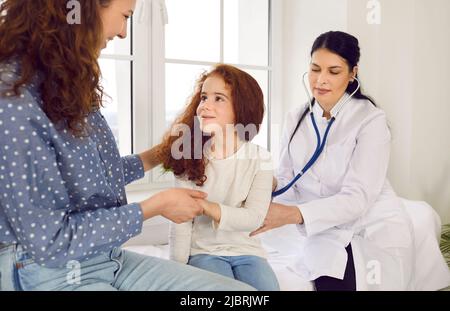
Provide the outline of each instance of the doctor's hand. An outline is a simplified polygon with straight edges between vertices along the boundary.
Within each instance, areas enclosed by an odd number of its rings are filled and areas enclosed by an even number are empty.
[[[277,186],[277,180],[274,176],[273,178],[272,187],[272,192],[274,192],[276,190]]]
[[[298,207],[294,206],[289,206],[271,202],[268,212],[264,221],[261,227],[254,231],[250,233],[250,237],[254,236],[272,229],[277,228],[289,224],[299,224],[303,223],[303,218],[300,211]]]
[[[144,220],[155,216],[160,215],[178,224],[189,221],[198,216],[203,214],[203,207],[195,199],[206,199],[207,194],[201,191],[185,189],[179,189],[175,188],[160,192],[146,200],[140,203]]]

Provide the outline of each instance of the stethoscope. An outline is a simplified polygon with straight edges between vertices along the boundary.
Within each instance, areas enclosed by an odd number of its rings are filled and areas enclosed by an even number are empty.
[[[332,125],[335,121],[335,117],[344,106],[345,104],[349,102],[359,89],[361,84],[359,80],[355,77],[352,77],[358,82],[358,86],[352,94],[343,102],[338,104],[337,110],[334,116],[329,120],[322,142],[319,130],[317,126],[312,108],[312,98],[310,94],[307,86],[305,82],[305,77],[309,72],[305,72],[302,77],[302,83],[305,90],[308,96],[309,100],[309,112],[311,119],[317,138],[317,145],[314,153],[310,159],[306,164],[302,170],[284,187],[272,193],[272,197],[276,197],[284,193],[292,187],[311,167],[317,160],[320,156],[326,144],[327,139],[330,129]]]

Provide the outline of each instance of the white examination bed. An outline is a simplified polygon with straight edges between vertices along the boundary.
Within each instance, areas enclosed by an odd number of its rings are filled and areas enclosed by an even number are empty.
[[[439,250],[439,244],[441,225],[440,219],[436,212],[425,202],[403,200],[414,227],[414,236],[416,251],[415,282],[415,290],[438,290],[450,286],[450,272]],[[269,255],[268,259],[279,280],[281,290],[294,291],[310,291],[314,289],[311,282],[301,278],[286,267],[295,257],[295,249],[302,238],[294,226],[286,226],[261,235],[261,238],[264,246]],[[149,231],[156,232],[148,227],[144,227],[143,233],[137,238],[124,245],[124,249],[151,256],[168,258],[168,247],[165,233],[157,239],[157,244]],[[158,232],[168,232],[168,223],[159,223]]]

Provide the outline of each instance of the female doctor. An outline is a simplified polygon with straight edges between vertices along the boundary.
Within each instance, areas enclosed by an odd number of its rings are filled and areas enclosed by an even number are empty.
[[[289,224],[296,224],[295,234],[304,236],[298,255],[289,268],[306,279],[313,281],[317,290],[404,290],[410,288],[413,263],[412,227],[401,203],[386,178],[389,163],[390,143],[391,137],[384,112],[369,98],[361,93],[357,66],[361,55],[357,38],[342,32],[328,32],[319,36],[314,43],[311,53],[311,62],[308,74],[310,87],[313,97],[307,105],[298,107],[288,115],[281,143],[280,165],[274,183],[274,201],[261,228],[255,231],[252,235]]]

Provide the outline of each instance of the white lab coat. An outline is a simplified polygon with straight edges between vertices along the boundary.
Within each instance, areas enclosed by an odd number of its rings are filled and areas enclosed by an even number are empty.
[[[337,117],[331,128],[325,148],[317,161],[310,169],[289,191],[273,201],[298,206],[304,218],[304,224],[296,226],[298,234],[303,237],[302,242],[297,251],[297,256],[289,268],[305,279],[312,280],[324,275],[342,279],[344,275],[347,259],[346,246],[351,243],[353,252],[356,276],[357,290],[400,290],[413,289],[414,246],[412,226],[400,200],[396,195],[386,178],[389,161],[391,137],[384,112],[365,100],[352,99],[342,107],[337,116],[334,108],[330,114]],[[280,165],[276,173],[279,189],[288,183],[302,169],[313,153],[317,144],[316,136],[309,114],[305,117],[290,145],[290,155],[287,147],[291,135],[301,115],[306,110],[306,105],[294,110],[288,115],[281,143]],[[323,111],[317,102],[313,109],[322,139],[328,122],[323,116]],[[346,93],[335,108],[340,106],[349,97]]]

